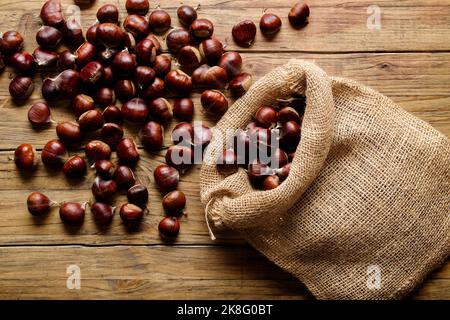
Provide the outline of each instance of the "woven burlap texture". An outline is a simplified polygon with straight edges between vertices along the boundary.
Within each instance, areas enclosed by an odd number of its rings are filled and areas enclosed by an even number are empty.
[[[329,76],[315,64],[300,60],[292,60],[287,64],[275,69],[255,83],[245,96],[236,101],[218,123],[216,129],[225,134],[214,136],[206,152],[201,171],[201,200],[209,220],[217,228],[232,229],[241,233],[248,242],[272,261],[301,280],[314,296],[320,299],[396,299],[404,297],[417,287],[430,272],[445,261],[450,251],[450,140],[426,123],[406,112],[385,96],[354,81]],[[269,105],[294,93],[305,94],[307,104],[302,126],[302,139],[296,151],[289,176],[278,188],[268,191],[255,190],[251,185],[244,168],[229,176],[221,175],[213,164],[226,145],[225,130],[244,128],[261,105]],[[380,275],[380,286],[372,285],[372,277]]]

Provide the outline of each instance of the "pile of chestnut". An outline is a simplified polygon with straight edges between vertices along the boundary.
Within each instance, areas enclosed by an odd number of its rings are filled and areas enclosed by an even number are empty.
[[[249,123],[244,130],[238,130],[232,135],[228,147],[218,156],[216,165],[219,172],[225,175],[233,174],[238,170],[240,165],[244,167],[253,186],[263,190],[269,190],[277,188],[288,176],[294,155],[301,138],[301,125],[305,107],[305,96],[294,96],[290,98],[278,100],[277,106],[261,106],[254,116],[254,121]]]

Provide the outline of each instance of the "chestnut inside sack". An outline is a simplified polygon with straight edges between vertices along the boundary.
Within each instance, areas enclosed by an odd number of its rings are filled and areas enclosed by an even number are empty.
[[[201,199],[209,226],[219,229],[231,229],[240,233],[253,246],[277,265],[296,276],[318,299],[396,299],[404,297],[420,285],[427,275],[445,261],[450,253],[449,179],[450,175],[450,140],[425,122],[408,113],[382,94],[351,80],[329,76],[315,64],[300,60],[292,60],[288,63],[274,70],[255,83],[246,94],[235,102],[221,118],[205,155],[200,175]],[[306,107],[301,129],[301,140],[295,152],[288,177],[278,187],[268,191],[254,189],[243,167],[230,175],[221,174],[216,165],[216,160],[226,147],[228,130],[245,128],[261,105],[273,105],[278,100],[294,94],[306,95]],[[379,283],[370,281],[379,274]]]

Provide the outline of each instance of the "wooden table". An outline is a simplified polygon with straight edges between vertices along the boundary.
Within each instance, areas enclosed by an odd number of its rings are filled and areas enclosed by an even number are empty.
[[[187,217],[182,218],[181,232],[175,244],[166,245],[159,238],[156,225],[163,216],[160,193],[155,189],[151,172],[154,167],[163,162],[164,152],[152,154],[142,151],[137,173],[139,180],[150,187],[150,211],[137,232],[127,232],[117,215],[110,228],[100,230],[95,225],[89,213],[80,229],[67,228],[61,222],[56,209],[43,219],[35,219],[26,211],[25,200],[30,191],[42,191],[57,201],[86,201],[91,199],[90,187],[94,176],[92,169],[85,179],[78,181],[67,181],[62,174],[49,172],[41,165],[33,175],[20,175],[10,158],[18,145],[25,142],[33,144],[38,150],[50,139],[55,137],[54,127],[38,132],[30,127],[26,116],[29,104],[40,99],[40,86],[45,75],[36,75],[36,88],[30,100],[20,104],[13,102],[8,93],[8,82],[14,70],[6,69],[0,80],[0,298],[26,299],[31,298],[89,298],[153,299],[158,298],[295,299],[312,298],[298,281],[269,262],[234,234],[224,234],[214,243],[209,238],[199,197],[199,166],[183,177],[179,186],[188,196]],[[450,137],[450,0],[380,0],[376,2],[381,9],[381,29],[367,29],[369,0],[353,1],[333,0],[311,1],[310,25],[301,30],[293,30],[286,19],[292,0],[237,0],[227,1],[207,0],[202,2],[199,15],[212,20],[216,27],[215,36],[228,44],[227,49],[241,51],[246,71],[251,72],[256,79],[292,58],[300,58],[315,62],[332,75],[352,78],[378,90],[418,117],[429,122],[438,130]],[[36,45],[34,37],[39,25],[38,15],[42,0],[24,2],[0,0],[1,31],[13,29],[20,31],[26,37],[26,50],[33,51]],[[265,7],[281,16],[283,21],[282,31],[270,42],[258,32],[255,44],[249,49],[238,48],[231,39],[232,24],[244,19],[258,20]],[[431,275],[413,297],[420,299],[450,299],[450,264],[446,264],[441,270]],[[66,287],[69,265],[78,265],[81,271],[81,290],[71,290]],[[60,104],[52,108],[53,117],[57,122],[75,119],[67,106]],[[109,1],[100,0],[92,8],[81,11],[84,28],[94,23],[96,8]],[[196,105],[196,120],[203,120],[213,126],[215,119],[202,114],[198,94],[193,94]],[[180,1],[166,0],[160,4],[171,14],[176,25],[175,11]],[[127,127],[127,135],[136,136],[137,128]],[[112,1],[119,4],[124,18],[124,1]],[[118,204],[124,201],[124,195],[117,199]],[[65,7],[73,1],[63,0]]]

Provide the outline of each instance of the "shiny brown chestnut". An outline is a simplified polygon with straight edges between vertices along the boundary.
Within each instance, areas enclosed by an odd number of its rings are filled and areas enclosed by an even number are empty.
[[[123,138],[124,132],[121,126],[115,123],[105,123],[102,128],[101,131],[101,140],[108,144],[111,148],[115,148],[121,139]]]
[[[263,34],[267,36],[272,36],[280,31],[282,25],[282,21],[281,20],[276,14],[270,13],[265,13],[261,18],[259,24],[260,29]]]
[[[137,148],[136,144],[133,139],[129,138],[123,138],[118,144],[116,148],[117,155],[120,161],[131,165],[135,164],[138,161],[140,156]]]
[[[174,168],[183,173],[193,165],[194,156],[193,152],[191,148],[183,145],[171,145],[167,150],[165,156],[165,160],[168,165]]]
[[[307,20],[310,14],[310,10],[307,4],[303,2],[297,2],[291,9],[288,15],[289,21],[292,26],[296,28],[302,27],[303,26],[307,24]]]
[[[222,43],[218,40],[214,38],[210,38],[212,39],[207,39],[201,42],[199,46],[199,49],[200,53],[206,60],[209,64],[215,64],[219,61],[222,56],[223,52],[223,47]]]
[[[165,239],[171,241],[175,239],[179,233],[180,225],[179,221],[176,217],[170,216],[171,217],[166,217],[161,220],[158,226],[158,230],[160,234],[161,237]]]
[[[246,47],[250,47],[253,43],[255,39],[256,35],[256,25],[250,20],[245,20],[240,22],[233,26],[232,31],[232,35],[235,42],[240,46]]]
[[[193,36],[198,39],[203,39],[211,37],[214,31],[214,26],[212,22],[210,20],[206,19],[196,19],[191,23],[190,27],[190,31]]]
[[[228,76],[229,80],[235,77],[241,72],[242,66],[242,59],[239,53],[231,51],[229,52],[224,53],[219,61],[218,66],[222,67],[226,72]]]
[[[179,64],[180,64],[182,69],[188,72],[190,72],[199,67],[203,59],[202,56],[197,48],[192,46],[186,46],[182,48],[179,50],[177,58]]]
[[[42,102],[37,102],[30,107],[27,114],[29,122],[31,123],[33,127],[38,128],[42,128],[48,125],[51,121],[51,114],[50,109],[46,103]]]
[[[133,228],[138,226],[143,217],[143,210],[139,207],[133,204],[126,203],[121,206],[120,211],[120,216],[122,220],[127,227],[131,227]]]
[[[136,69],[134,78],[137,85],[139,89],[142,89],[149,86],[154,81],[155,77],[155,71],[153,68],[146,66],[138,66]]]
[[[59,54],[57,52],[51,51],[37,47],[34,51],[32,55],[34,59],[35,64],[38,66],[43,67],[47,67],[54,66],[57,62],[59,58]]]
[[[0,38],[0,52],[4,54],[5,55],[10,55],[19,51],[22,49],[24,40],[22,36],[19,32],[13,31],[8,31],[4,33],[3,33]]]
[[[140,129],[139,134],[140,139],[141,143],[145,149],[150,151],[157,150],[161,149],[163,145],[164,141],[164,130],[162,126],[158,123],[154,121],[149,121]]]
[[[129,203],[133,204],[141,208],[145,208],[146,205],[148,201],[148,191],[146,187],[140,184],[137,184],[128,189],[127,194],[127,198],[129,202]]]
[[[124,33],[123,46],[130,51],[134,51],[136,46],[136,39],[134,35],[129,32],[126,32]]]
[[[168,55],[162,54],[156,56],[154,61],[153,62],[152,67],[158,77],[165,77],[170,70],[171,70],[172,64],[171,59]]]
[[[93,85],[99,82],[102,76],[104,71],[104,67],[99,62],[95,61],[91,61],[83,67],[80,71],[80,79],[83,84],[92,86]]]
[[[196,20],[198,15],[196,9],[188,5],[181,5],[177,10],[177,15],[180,22],[180,23],[186,27],[189,27],[192,23],[192,22]]]
[[[150,39],[153,43],[156,49],[156,51],[158,55],[161,54],[162,48],[161,49],[161,44],[159,39],[156,35],[152,34],[149,34],[146,38],[146,39]]]
[[[60,73],[57,77],[53,78],[49,78],[45,79],[41,88],[43,97],[47,100],[51,100],[73,98],[77,94],[79,82],[79,73],[73,70],[69,69]]]
[[[278,176],[274,175],[270,175],[266,177],[265,177],[262,184],[262,189],[265,190],[271,190],[277,188],[281,183],[280,179]]]
[[[212,138],[212,131],[209,127],[202,123],[194,125],[194,140],[193,138],[194,145],[205,147],[208,145]]]
[[[87,166],[85,160],[81,157],[77,155],[75,155],[71,157],[64,163],[63,170],[64,174],[68,177],[73,178],[80,178],[84,176],[86,174],[87,170]]]
[[[63,17],[61,4],[59,0],[47,0],[41,9],[40,16],[40,17],[44,25],[51,26],[59,29],[63,24],[64,20],[64,17]]]
[[[64,144],[69,145],[73,145],[78,143],[82,141],[83,136],[82,132],[78,123],[71,121],[67,121],[69,122],[63,122],[57,125],[56,128],[56,132],[58,137]]]
[[[86,34],[86,40],[90,43],[94,45],[98,45],[99,43],[97,39],[97,31],[98,23],[95,23],[87,29]]]
[[[185,207],[186,203],[186,199],[185,194],[181,191],[176,190],[170,192],[163,197],[162,201],[162,205],[166,213],[170,215],[181,215],[183,210]]]
[[[22,170],[25,171],[31,171],[37,166],[38,162],[37,156],[35,151],[33,147],[29,144],[24,143],[26,144],[22,144],[17,147],[14,153],[14,161],[17,167]]]
[[[62,71],[70,69],[75,69],[76,67],[76,56],[69,51],[71,50],[65,50],[59,54],[58,63],[57,61],[58,68]]]
[[[264,128],[272,128],[276,126],[278,117],[277,115],[277,111],[273,108],[269,106],[261,106],[257,111],[254,118],[257,125]]]
[[[137,123],[146,121],[147,118],[149,113],[149,108],[144,100],[140,98],[134,98],[124,103],[121,110],[122,116],[124,120]]]
[[[96,174],[106,180],[112,179],[116,168],[114,164],[110,161],[105,159],[101,160],[96,161],[94,166],[96,171]]]
[[[145,15],[149,12],[150,5],[148,0],[127,0],[125,6],[128,13],[132,14],[132,13],[141,15]]]
[[[87,95],[83,94],[76,95],[72,102],[72,109],[77,117],[81,116],[81,115],[87,111],[92,110],[94,109],[95,105],[93,98]]]
[[[173,104],[173,115],[178,119],[182,121],[188,121],[188,122],[192,120],[194,113],[194,104],[191,98],[181,98],[179,99],[175,99],[174,103]]]
[[[53,27],[49,26],[42,26],[38,31],[36,35],[36,41],[41,47],[46,48],[53,48],[57,46],[60,42],[62,38],[62,32],[57,29]]]
[[[123,26],[126,31],[130,33],[137,39],[145,37],[148,34],[149,30],[149,24],[148,20],[144,17],[140,15],[135,14],[131,14],[126,17],[126,18],[123,23]]]
[[[218,157],[216,161],[216,165],[218,170],[223,174],[228,175],[232,174],[238,171],[239,166],[238,165],[238,159],[236,154],[234,150],[232,149],[227,149],[222,152]]]
[[[41,216],[49,212],[52,206],[52,205],[57,204],[56,203],[50,200],[47,196],[42,193],[38,192],[32,192],[27,198],[27,208],[30,213],[35,216]]]
[[[96,177],[93,184],[91,188],[92,193],[97,200],[106,202],[110,202],[112,199],[117,190],[117,186],[115,181],[113,180],[105,180],[99,177]]]
[[[229,83],[228,88],[230,92],[233,97],[238,98],[244,95],[248,90],[251,86],[252,82],[252,77],[249,73],[243,72],[242,72],[232,79]]]
[[[15,99],[27,99],[32,93],[34,89],[34,83],[32,78],[28,77],[21,76],[17,76],[10,82],[9,87],[9,92],[11,96]]]
[[[62,31],[63,33],[63,37],[65,41],[76,47],[82,44],[85,40],[80,22],[76,16],[74,15],[68,17],[65,21],[63,25]]]
[[[156,9],[150,14],[149,19],[149,24],[150,28],[154,33],[158,33],[160,34],[165,32],[170,28],[171,24],[171,19],[169,14],[165,11],[161,9]]]
[[[122,165],[116,168],[113,178],[118,188],[124,189],[127,190],[133,186],[135,184],[136,180],[133,172],[132,169],[126,166]]]
[[[63,166],[67,159],[68,155],[64,144],[59,141],[54,139],[47,142],[43,148],[41,152],[41,159],[45,166],[52,169],[57,169]]]
[[[219,89],[224,88],[226,84],[228,79],[226,71],[222,67],[216,66],[210,67],[205,64],[195,70],[192,75],[192,80],[195,86],[204,88],[209,89]]]
[[[75,52],[76,60],[76,64],[81,68],[87,64],[95,59],[97,54],[97,50],[95,46],[89,42],[85,42],[79,46]]]
[[[112,61],[111,66],[115,74],[119,76],[124,76],[131,75],[133,74],[135,70],[137,65],[135,56],[133,54],[129,53],[127,49],[125,49],[115,55]]]
[[[278,111],[278,123],[279,121],[282,125],[283,124],[289,121],[294,121],[300,124],[301,122],[301,118],[297,111],[294,108],[290,107],[285,107]]]
[[[75,202],[66,202],[62,204],[61,205],[59,211],[60,217],[63,222],[68,224],[71,225],[80,225],[83,223],[85,215],[85,209],[86,203],[82,204]]]
[[[166,37],[166,43],[168,48],[170,52],[175,53],[176,53],[183,47],[190,44],[192,42],[192,38],[191,35],[186,29],[182,28],[176,28],[171,31],[170,31]]]
[[[29,52],[24,51],[20,51],[13,54],[9,57],[9,61],[11,65],[15,68],[17,72],[22,73],[30,73],[34,71],[35,69],[35,64],[33,56],[28,53]]]
[[[115,24],[118,23],[119,17],[119,12],[118,7],[112,4],[105,4],[98,9],[97,14],[97,20],[101,23],[111,23]]]
[[[109,66],[108,66],[104,68],[102,79],[101,78],[100,85],[102,86],[111,87],[115,84],[116,80],[116,79],[113,72],[111,67]]]
[[[120,27],[113,23],[102,23],[97,26],[96,37],[98,42],[104,46],[108,48],[118,47],[122,44],[124,36],[124,31]]]
[[[173,129],[171,134],[171,138],[173,142],[173,143],[178,144],[182,142],[183,142],[183,145],[188,145],[192,143],[194,135],[194,129],[192,125],[190,123],[186,122],[179,122]]]
[[[288,121],[282,125],[280,135],[280,144],[283,149],[288,151],[292,151],[295,150],[300,141],[301,130],[300,126],[297,122],[293,121]]]
[[[116,100],[115,94],[113,90],[113,89],[106,87],[100,87],[95,93],[93,98],[95,103],[100,106],[103,107],[114,104]]]
[[[166,191],[177,189],[176,188],[179,182],[180,176],[179,171],[176,169],[166,164],[161,164],[154,169],[154,178],[155,182],[161,190]]]
[[[114,87],[114,91],[116,98],[123,101],[127,101],[135,97],[136,95],[136,89],[133,81],[125,79],[121,80],[119,80]]]
[[[90,210],[93,216],[95,222],[99,225],[103,226],[108,225],[112,222],[114,215],[115,208],[107,204],[100,202],[95,202],[90,206]]]
[[[151,85],[141,91],[140,96],[145,99],[149,99],[150,100],[159,98],[163,96],[165,92],[165,84],[163,80],[159,78],[155,78]]]
[[[107,160],[110,158],[111,154],[111,148],[105,142],[98,140],[93,140],[89,142],[88,142],[85,147],[85,153],[88,160],[92,162],[96,162],[100,160]]]
[[[149,39],[144,39],[138,43],[135,50],[136,52],[136,58],[137,62],[143,65],[151,65],[155,60],[157,54],[156,52],[156,48],[153,42]]]
[[[103,112],[103,116],[105,124],[106,123],[111,123],[122,124],[123,120],[121,110],[117,106],[113,105],[106,107]]]
[[[158,98],[151,101],[148,106],[149,108],[149,113],[151,117],[157,121],[162,123],[166,123],[170,121],[172,119],[173,115],[173,108],[169,101],[167,99],[163,98]]]
[[[81,115],[78,119],[78,123],[82,132],[92,132],[101,129],[104,123],[104,121],[102,113],[98,110],[94,109],[95,110],[91,110],[87,111]]]
[[[202,93],[201,98],[201,104],[204,109],[213,114],[220,115],[224,114],[228,109],[228,102],[224,94],[221,92],[217,90],[207,90]]]
[[[167,74],[165,78],[165,82],[167,89],[176,94],[183,95],[187,95],[191,93],[193,86],[191,77],[179,69],[176,69],[171,71]]]

